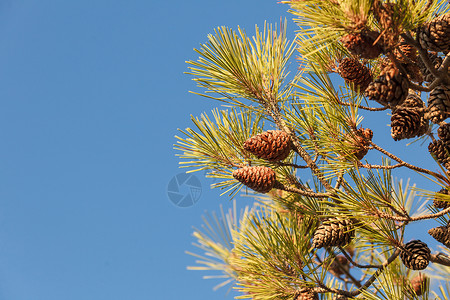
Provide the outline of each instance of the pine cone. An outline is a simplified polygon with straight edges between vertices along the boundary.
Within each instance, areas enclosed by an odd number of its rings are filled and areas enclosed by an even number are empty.
[[[425,106],[425,104],[419,96],[413,93],[410,93],[402,104],[401,107],[414,108],[424,108]]]
[[[400,257],[404,265],[408,268],[414,270],[423,270],[428,266],[430,258],[430,254],[431,252],[427,245],[419,240],[414,240],[407,243],[404,247],[405,249],[400,253]]]
[[[419,59],[418,60],[418,64],[420,71],[421,72],[423,76],[423,80],[427,82],[431,82],[435,79],[434,75],[430,72],[421,58]],[[435,69],[438,69],[443,61],[443,59],[435,52],[428,52],[428,58],[429,56],[431,62]]]
[[[254,136],[246,140],[243,146],[245,150],[249,151],[255,155],[259,158],[265,159],[271,161],[280,161],[285,159],[289,155],[291,148],[291,141],[289,136],[286,132],[279,130],[270,130]]]
[[[420,29],[418,37],[419,37],[419,41],[422,47],[428,50],[432,50],[440,52],[446,52],[450,50],[450,13],[447,13],[435,18],[426,24]]]
[[[350,267],[349,262],[345,256],[343,255],[337,255],[335,259],[331,264],[329,268],[329,270],[333,275],[338,276],[339,276],[345,273],[343,272],[339,266],[339,265],[345,270],[348,272]]]
[[[338,72],[341,77],[344,78],[347,83],[353,83],[355,88],[359,89],[362,93],[368,86],[373,79],[372,74],[369,68],[364,65],[357,59],[346,57],[339,62]]]
[[[450,228],[449,228],[445,226],[438,226],[440,227],[433,228],[428,231],[429,234],[436,240],[444,245],[448,248],[450,249]]]
[[[450,169],[450,148],[447,143],[441,140],[435,140],[429,144],[428,149],[431,155],[434,156],[438,163],[439,163],[445,167],[446,169]]]
[[[424,294],[427,289],[428,278],[424,275],[424,274],[420,273],[414,277],[411,281],[411,286],[417,296],[420,296]]]
[[[450,143],[450,124],[444,124],[440,126],[437,131],[438,137],[442,140],[447,143]]]
[[[345,36],[340,39],[343,44],[349,51],[349,52],[362,58],[371,59],[377,58],[381,54],[383,49],[378,43],[374,44],[378,37],[379,33],[375,31],[362,30],[364,31],[349,34]]]
[[[450,207],[450,201],[446,201],[440,200],[436,198],[435,198],[433,202],[433,206],[437,208],[446,209],[444,208]],[[449,193],[449,191],[445,188],[443,188],[436,193],[439,193],[448,195]]]
[[[354,230],[352,222],[349,220],[343,219],[331,218],[326,222],[321,224],[317,229],[314,234],[313,241],[313,248],[319,248],[331,246],[345,246],[350,242],[354,235]]]
[[[445,119],[449,116],[450,112],[450,87],[442,85],[437,87],[431,91],[429,96],[428,103],[428,111],[425,116],[426,118],[430,120],[434,123],[438,123]]]
[[[233,177],[248,187],[258,192],[262,193],[266,193],[270,191],[274,186],[276,182],[276,174],[271,168],[263,166],[245,166],[245,167],[238,169],[233,172]]]
[[[394,108],[399,105],[405,100],[408,94],[408,81],[406,77],[400,73],[398,69],[390,65],[383,70],[379,77],[372,82],[368,87],[365,92],[365,94],[369,99],[374,100],[384,106],[388,106]]]
[[[372,130],[368,128],[364,129],[365,128],[359,128],[354,134],[354,135],[347,134],[345,137],[345,141],[349,144],[349,146],[353,148],[352,153],[359,160],[360,160],[367,154],[369,149],[370,143],[373,137],[373,132]]]
[[[318,294],[313,292],[312,291],[307,289],[307,290],[300,291],[297,295],[296,294],[295,300],[319,300]]]
[[[398,46],[394,51],[395,56],[397,60],[401,63],[406,63],[404,64],[413,63],[417,61],[417,49],[413,46],[412,46],[407,43],[402,38]]]
[[[411,138],[425,134],[428,130],[428,122],[424,118],[424,113],[413,108],[400,107],[391,115],[391,135],[395,141]]]

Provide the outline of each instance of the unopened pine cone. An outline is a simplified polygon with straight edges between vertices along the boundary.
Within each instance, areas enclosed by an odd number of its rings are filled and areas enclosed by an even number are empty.
[[[271,168],[263,166],[245,166],[245,167],[238,169],[233,172],[233,177],[248,187],[256,191],[256,192],[265,193],[269,192],[274,186],[276,182],[276,174]]]
[[[437,198],[436,197],[433,201],[433,206],[437,208],[444,209],[450,207],[450,198],[449,201],[440,200]],[[443,188],[436,193],[438,193],[448,195],[449,193],[449,191],[445,188]]]
[[[450,170],[450,149],[448,145],[448,144],[441,140],[435,140],[429,144],[428,149],[430,153],[437,161],[439,163],[445,167],[446,169]]]
[[[421,46],[426,49],[441,52],[446,52],[450,50],[450,12],[442,15],[435,18],[429,22],[424,25],[420,30],[418,35]]]
[[[318,248],[334,246],[345,246],[350,242],[354,235],[354,228],[352,223],[350,220],[346,219],[330,218],[325,222],[320,225],[315,232],[313,238],[313,242],[312,246],[315,248]]]
[[[358,59],[346,57],[339,62],[338,71],[339,75],[348,83],[353,83],[355,88],[359,89],[359,91],[363,92],[373,80],[372,74],[370,69],[360,62]]]
[[[444,85],[440,85],[431,91],[429,96],[428,103],[428,111],[425,116],[428,119],[437,124],[438,123],[446,119],[450,114],[450,87]]]
[[[450,124],[447,123],[440,126],[437,131],[438,137],[445,142],[446,142],[450,143]]]
[[[405,249],[400,252],[400,257],[404,265],[408,268],[414,270],[423,270],[428,266],[430,258],[430,254],[431,252],[427,245],[419,240],[414,240],[407,243],[404,247]]]
[[[367,154],[369,149],[370,143],[373,137],[373,132],[371,129],[367,128],[359,128],[354,134],[354,136],[352,135],[347,134],[345,139],[351,148],[353,148],[352,153],[359,160],[361,160]]]
[[[446,226],[438,226],[440,227],[433,228],[428,231],[429,234],[436,240],[444,245],[448,248],[450,249],[450,228],[449,228]]]
[[[411,287],[418,297],[424,294],[427,289],[428,278],[422,273],[420,273],[414,277],[411,281]]]
[[[378,37],[379,33],[375,31],[363,30],[361,32],[357,32],[348,34],[340,39],[344,46],[354,55],[360,56],[362,58],[369,59],[373,59],[378,57],[382,53],[383,49],[378,43],[374,44]]]
[[[386,67],[381,73],[379,77],[372,82],[365,91],[365,95],[371,100],[375,100],[382,105],[394,108],[403,103],[406,98],[408,94],[408,87],[409,85],[407,77],[400,73],[398,69],[391,64]]]
[[[279,130],[269,130],[254,136],[246,140],[243,146],[245,150],[249,151],[255,155],[259,158],[265,159],[271,161],[280,161],[285,159],[289,155],[291,148],[291,141],[289,136],[286,132]]]

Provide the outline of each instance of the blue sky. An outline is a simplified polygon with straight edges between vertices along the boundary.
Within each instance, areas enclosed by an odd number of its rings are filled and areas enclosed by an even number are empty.
[[[199,176],[203,189],[199,201],[190,208],[179,208],[170,202],[167,195],[167,186],[172,177],[181,172],[173,147],[178,128],[190,127],[190,115],[198,115],[220,104],[188,93],[196,87],[187,74],[185,61],[198,58],[192,48],[198,47],[215,28],[223,25],[235,28],[239,25],[252,34],[255,24],[262,26],[264,21],[279,22],[281,16],[291,18],[286,12],[287,7],[270,0],[190,1],[91,1],[1,0],[0,5],[0,199],[0,300],[159,299],[231,299],[233,294],[226,296],[224,289],[214,293],[211,288],[216,283],[200,279],[203,274],[185,270],[195,261],[183,251],[193,251],[192,226],[199,226],[204,210],[218,210],[219,204],[230,205],[229,200],[208,189],[210,181]],[[389,132],[387,116],[385,120],[374,118],[368,122]],[[296,28],[290,20],[288,31]],[[241,199],[241,203],[249,204],[251,200]]]

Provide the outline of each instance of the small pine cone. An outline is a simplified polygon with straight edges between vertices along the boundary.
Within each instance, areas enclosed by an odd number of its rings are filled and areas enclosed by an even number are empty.
[[[444,245],[448,248],[450,249],[450,229],[446,226],[438,226],[440,227],[433,228],[428,231],[429,234],[436,240]]]
[[[349,52],[362,58],[369,59],[373,59],[378,57],[382,53],[383,49],[378,43],[374,44],[378,37],[379,33],[375,31],[370,31],[365,30],[355,33],[347,34],[349,35],[344,36],[340,39],[343,44],[349,51]]]
[[[265,159],[271,161],[280,161],[285,159],[289,155],[291,148],[291,141],[289,136],[286,132],[279,130],[270,130],[254,136],[246,140],[243,146],[245,150],[249,151],[255,155],[259,158]]]
[[[413,108],[400,107],[394,111],[391,117],[391,135],[395,141],[411,138],[425,134],[428,130],[428,122],[423,118],[424,113]]]
[[[440,126],[437,131],[438,137],[442,140],[447,143],[450,143],[450,124],[444,124]]]
[[[423,270],[428,266],[430,258],[430,254],[431,252],[427,245],[419,240],[414,240],[409,242],[405,245],[405,249],[400,253],[400,257],[404,265],[408,268],[414,270]]]
[[[341,77],[348,83],[354,83],[355,88],[359,88],[359,91],[363,92],[373,80],[372,74],[370,69],[363,64],[357,59],[346,57],[339,62],[338,72]]]
[[[432,90],[429,95],[428,104],[428,111],[425,117],[433,122],[437,124],[448,117],[450,113],[450,87],[441,85]]]
[[[446,201],[440,200],[436,198],[435,198],[433,202],[433,206],[437,208],[446,209],[444,208],[450,207],[450,201]],[[443,188],[436,193],[439,193],[448,195],[449,193],[449,191],[445,188]]]
[[[317,229],[314,234],[313,241],[313,248],[319,248],[333,246],[345,246],[350,242],[354,235],[354,228],[352,222],[349,220],[344,219],[330,218],[327,223],[322,223]]]
[[[297,300],[319,300],[318,294],[308,289],[306,290],[300,291],[295,297],[294,299]]]
[[[262,193],[266,193],[270,191],[274,186],[276,182],[276,174],[271,168],[263,166],[245,166],[245,167],[238,169],[233,172],[233,177],[248,187],[258,192]]]
[[[379,77],[372,82],[368,87],[365,92],[365,94],[369,99],[374,100],[384,106],[388,106],[394,108],[401,104],[405,100],[408,95],[408,79],[395,68],[390,65],[383,70]]]
[[[413,93],[410,93],[402,104],[401,106],[403,107],[412,108],[424,108],[425,106],[425,104],[419,96]]]
[[[402,63],[409,63],[416,62],[417,58],[417,50],[415,47],[408,44],[402,39],[399,44],[398,48],[395,49],[394,52],[395,55],[397,60]]]
[[[337,255],[335,259],[331,264],[329,270],[333,275],[338,276],[339,276],[345,273],[344,272],[339,266],[339,265],[345,270],[348,272],[350,267],[349,262],[345,256],[343,255]]]
[[[347,134],[346,135],[344,140],[347,145],[352,148],[352,154],[359,160],[360,160],[367,154],[369,149],[370,143],[373,137],[373,132],[372,130],[368,128],[364,129],[365,128],[361,128],[356,131],[353,135]]]
[[[417,296],[420,296],[424,294],[427,289],[428,281],[428,279],[424,274],[420,273],[414,277],[411,281],[411,286]]]
[[[449,158],[450,152],[450,148],[447,143],[441,140],[435,140],[429,144],[428,149],[431,155],[434,156],[437,161],[447,169],[450,169],[450,156]]]
[[[418,66],[423,76],[422,76],[424,81],[428,82],[432,82],[435,78],[433,74],[429,71],[422,59],[418,59]],[[443,61],[443,59],[435,52],[428,52],[428,56],[431,62],[435,69],[438,69]]]
[[[435,18],[426,24],[420,29],[418,37],[419,37],[419,41],[422,47],[428,50],[432,50],[440,52],[446,52],[450,50],[450,13],[447,13]]]

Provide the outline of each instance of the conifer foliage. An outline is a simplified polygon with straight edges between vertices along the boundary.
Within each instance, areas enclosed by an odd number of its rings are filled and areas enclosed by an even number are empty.
[[[218,287],[229,284],[240,293],[239,299],[429,299],[450,299],[450,127],[446,121],[450,115],[450,3],[441,0],[291,0],[280,2],[289,10],[298,29],[293,40],[287,40],[286,22],[276,26],[266,24],[251,37],[243,29],[217,28],[197,51],[199,60],[188,62],[189,72],[202,91],[197,94],[224,103],[225,107],[192,119],[193,127],[182,130],[175,148],[180,151],[181,164],[195,171],[204,170],[217,181],[212,187],[222,189],[225,196],[236,199],[241,190],[255,199],[254,204],[238,213],[236,208],[205,219],[205,227],[194,231],[195,244],[203,253],[194,255],[201,259],[190,269],[220,272],[217,278],[225,279]],[[403,150],[392,154],[390,145],[396,144],[395,149],[408,148],[404,140],[421,140],[416,161],[402,160]],[[364,124],[364,118],[373,116],[391,125],[390,135]],[[395,178],[398,170],[422,178],[416,186]],[[409,227],[423,221],[423,233]],[[425,156],[434,164],[426,163]]]

